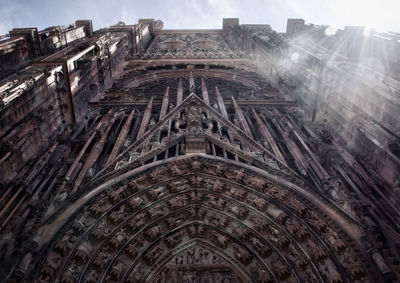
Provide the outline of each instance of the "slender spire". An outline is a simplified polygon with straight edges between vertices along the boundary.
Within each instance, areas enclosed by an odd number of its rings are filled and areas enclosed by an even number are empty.
[[[192,71],[190,71],[189,82],[190,90],[190,94],[195,92],[195,84]]]
[[[274,153],[276,157],[286,165],[285,159],[284,158],[282,154],[274,140],[270,132],[265,124],[261,119],[255,110],[253,108],[253,117],[254,117],[259,128],[260,132],[262,135],[268,142]]]
[[[65,178],[68,182],[69,181],[73,172],[81,159],[89,146],[101,128],[102,125],[106,123],[108,117],[111,115],[112,111],[111,108],[108,112],[97,125],[95,130],[88,139],[85,144],[76,158],[68,171],[65,176]]]
[[[79,162],[82,157],[97,133],[97,131],[94,131],[88,139],[85,144],[76,158],[68,171],[65,176],[65,178],[68,182],[70,179],[72,174]]]
[[[100,155],[105,144],[107,140],[109,132],[110,132],[115,120],[115,117],[112,117],[107,126],[107,127],[104,132],[102,132],[100,139],[95,145],[92,149],[89,155],[78,176],[75,181],[73,190],[71,191],[75,192],[85,177],[88,171],[95,163]]]
[[[242,110],[234,98],[235,97],[232,97],[233,105],[234,105],[234,109],[236,114],[239,119],[239,121],[241,125],[244,130],[249,136],[253,138],[253,136],[246,119],[244,115]]]
[[[310,149],[304,140],[301,136],[297,131],[293,124],[284,116],[283,117],[284,120],[288,126],[292,131],[293,134],[297,139],[308,154],[310,156],[313,162],[310,162],[311,160],[309,160],[309,162],[312,167],[317,174],[320,180],[323,180],[329,177],[329,175],[321,164],[318,159],[315,155]]]
[[[168,108],[169,100],[169,86],[168,86],[164,95],[161,108],[160,115],[160,119],[162,119],[166,114]]]
[[[179,81],[177,95],[177,105],[178,105],[182,102],[183,98],[183,91],[182,80],[180,77]]]
[[[228,117],[225,106],[223,100],[222,96],[221,95],[217,86],[215,88],[216,90],[217,102],[221,112],[223,115],[223,116],[227,118]]]
[[[285,143],[287,148],[293,157],[294,158],[294,162],[300,173],[307,176],[307,172],[306,170],[308,166],[308,164],[303,155],[302,152],[294,141],[290,138],[290,134],[288,129],[281,126],[280,123],[274,123],[275,127],[278,131],[283,139]],[[281,120],[277,111],[274,111],[275,117],[273,118]]]
[[[152,108],[153,97],[152,96],[147,106],[144,114],[143,117],[139,130],[137,137],[137,139],[141,137],[144,134],[149,123],[151,114]]]
[[[209,98],[207,88],[205,84],[205,82],[203,78],[201,78],[202,93],[204,102],[208,105],[209,105]]]
[[[130,126],[133,119],[134,114],[135,110],[133,109],[127,119],[123,127],[122,128],[118,137],[111,153],[108,159],[107,164],[111,163],[114,160],[118,153],[121,147],[124,142],[127,135],[129,131]]]

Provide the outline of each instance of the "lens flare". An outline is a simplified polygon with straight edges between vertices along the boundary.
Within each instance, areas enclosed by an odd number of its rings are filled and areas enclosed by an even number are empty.
[[[336,34],[337,30],[337,28],[333,26],[328,26],[325,30],[324,32],[326,36],[332,36]]]

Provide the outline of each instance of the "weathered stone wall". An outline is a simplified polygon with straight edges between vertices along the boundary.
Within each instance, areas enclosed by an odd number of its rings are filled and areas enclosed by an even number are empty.
[[[8,183],[15,177],[16,173],[29,162],[48,149],[69,126],[71,119],[71,109],[68,103],[68,88],[70,88],[73,102],[75,120],[82,120],[86,114],[89,101],[97,95],[99,91],[104,90],[104,77],[110,76],[110,67],[117,68],[126,53],[127,43],[125,36],[120,34],[112,35],[100,35],[100,37],[105,37],[105,42],[101,41],[89,43],[85,47],[79,46],[70,46],[66,58],[63,53],[53,55],[39,64],[46,66],[31,66],[10,77],[0,85],[2,93],[2,107],[0,113],[1,154],[0,159],[0,180],[4,183]],[[84,36],[85,26],[69,30],[66,34],[70,33],[69,40],[75,40]],[[62,61],[68,66],[69,85],[66,81]],[[112,52],[99,46],[112,41]]]
[[[10,38],[0,41],[0,80],[15,71],[21,63],[27,61],[29,56],[28,47],[25,37],[19,37],[11,39]]]
[[[365,167],[368,172],[372,172],[380,183],[393,189],[397,187],[399,182],[398,177],[400,170],[400,156],[398,147],[400,132],[400,118],[398,114],[400,107],[400,83],[390,76],[388,72],[384,73],[379,69],[380,65],[374,66],[363,64],[370,58],[384,62],[386,58],[375,57],[384,54],[375,53],[373,58],[366,50],[359,57],[360,61],[354,61],[354,44],[340,42],[348,48],[338,53],[319,44],[315,38],[321,40],[321,34],[325,29],[315,35],[315,28],[311,32],[307,29],[288,27],[291,32],[290,38],[272,32],[267,33],[260,30],[253,32],[250,45],[252,46],[250,53],[259,69],[286,97],[295,98],[301,106],[303,119],[328,126],[332,135],[336,141],[354,156]],[[345,41],[347,37],[342,35],[334,40]],[[363,40],[370,40],[376,43],[376,37],[371,37]],[[394,44],[381,39],[380,44]],[[240,48],[246,50],[246,44],[242,44]],[[366,45],[370,46],[374,43],[367,41]],[[353,55],[353,59],[343,55]],[[391,60],[386,65],[394,65]],[[296,29],[298,37],[294,34]],[[245,24],[241,29],[246,29]]]

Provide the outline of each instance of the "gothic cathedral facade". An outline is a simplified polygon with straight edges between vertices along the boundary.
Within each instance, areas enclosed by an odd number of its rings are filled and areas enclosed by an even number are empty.
[[[306,25],[300,19],[289,19],[286,33],[277,33],[267,25],[241,25],[234,19],[223,19],[223,28],[212,30],[166,30],[160,20],[142,19],[135,25],[119,24],[93,32],[91,21],[78,21],[68,28],[53,27],[40,31],[34,28],[13,30],[0,41],[0,277],[7,282],[329,282],[394,282],[400,279],[400,116],[400,81],[395,76],[399,64],[378,64],[381,54],[372,47],[379,40],[391,48],[386,55],[397,54],[399,45],[376,36],[368,38],[364,50],[359,48],[362,38],[358,29],[348,28],[333,35],[324,34],[324,27]]]

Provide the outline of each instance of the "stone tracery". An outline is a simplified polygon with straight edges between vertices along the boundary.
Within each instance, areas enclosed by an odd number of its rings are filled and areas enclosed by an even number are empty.
[[[196,282],[200,280],[224,282],[374,282],[393,277],[395,262],[388,263],[389,256],[372,248],[372,226],[363,216],[367,202],[354,193],[361,180],[370,180],[365,173],[355,177],[345,170],[349,164],[360,166],[346,150],[334,151],[340,146],[324,127],[303,123],[299,105],[277,85],[273,87],[251,59],[249,48],[256,50],[255,42],[240,49],[231,41],[230,26],[221,31],[163,31],[143,20],[138,26],[113,27],[114,32],[128,34],[120,38],[121,45],[127,44],[131,55],[125,58],[125,67],[102,96],[91,101],[92,109],[81,124],[70,130],[69,157],[61,153],[67,143],[62,138],[28,170],[27,181],[33,184],[12,184],[9,190],[27,188],[48,202],[42,205],[33,203],[27,214],[37,205],[40,209],[35,223],[26,226],[24,231],[31,234],[30,240],[14,243],[7,248],[7,256],[11,255],[15,246],[20,248],[20,256],[7,276],[9,280],[33,280],[41,282]],[[259,36],[274,35],[264,26],[254,28]],[[125,42],[148,28],[152,37],[140,34],[141,41]],[[100,71],[99,82],[105,84]],[[50,168],[49,177],[43,168]],[[392,215],[390,224],[397,223]],[[54,180],[47,190],[48,180]],[[57,169],[57,178],[51,178]]]

